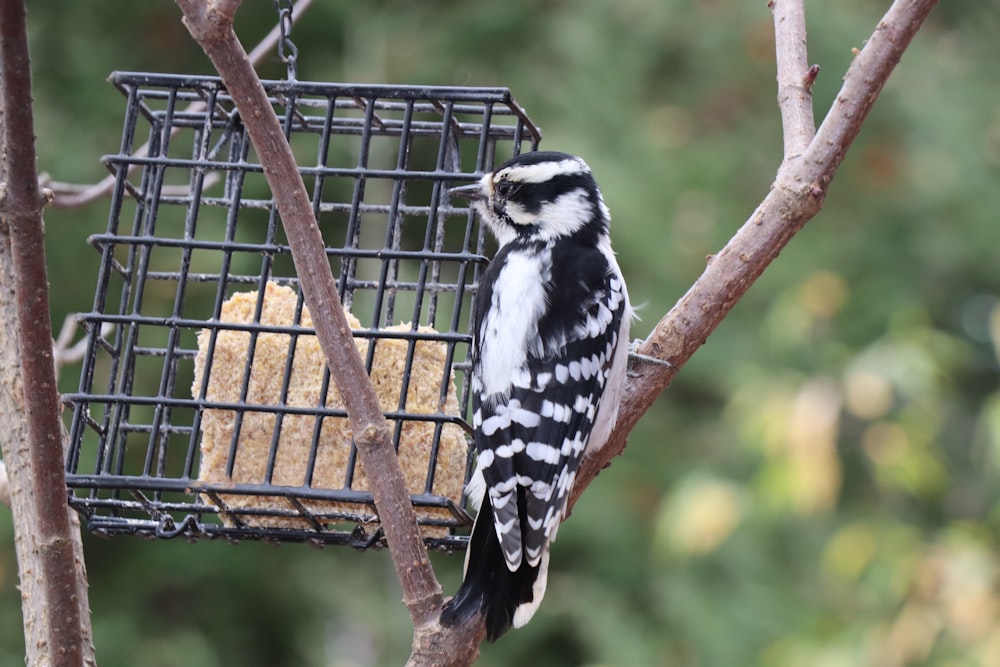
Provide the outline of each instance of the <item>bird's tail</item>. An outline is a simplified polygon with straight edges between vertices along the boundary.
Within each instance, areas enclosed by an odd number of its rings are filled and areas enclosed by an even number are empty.
[[[477,516],[468,548],[464,579],[457,593],[444,607],[441,618],[443,625],[454,625],[465,622],[475,615],[484,615],[488,641],[495,641],[512,627],[521,627],[530,620],[544,596],[546,586],[549,546],[545,545],[541,561],[535,566],[530,566],[524,557],[517,571],[511,572],[506,565],[494,524],[492,506],[487,492]]]

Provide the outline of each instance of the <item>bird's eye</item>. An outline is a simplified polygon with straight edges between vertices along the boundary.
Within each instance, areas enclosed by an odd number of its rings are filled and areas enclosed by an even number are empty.
[[[499,182],[496,186],[496,191],[500,196],[505,197],[509,195],[513,189],[512,184],[508,181],[504,180]]]

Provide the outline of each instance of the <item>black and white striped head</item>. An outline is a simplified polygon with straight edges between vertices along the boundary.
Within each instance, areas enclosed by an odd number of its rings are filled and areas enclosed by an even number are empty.
[[[610,215],[588,166],[582,159],[565,153],[537,151],[518,155],[482,177],[479,182],[452,189],[451,194],[470,198],[474,207],[502,245],[517,239],[547,241],[577,235],[581,240],[596,243],[608,234]]]

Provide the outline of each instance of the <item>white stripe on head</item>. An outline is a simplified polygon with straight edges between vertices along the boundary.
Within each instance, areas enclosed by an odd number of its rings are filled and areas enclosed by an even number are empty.
[[[558,196],[555,200],[542,204],[538,212],[532,213],[516,202],[507,202],[506,207],[507,216],[514,225],[528,226],[541,224],[539,238],[544,239],[553,239],[571,235],[591,220],[594,212],[593,206],[585,189],[578,188]]]
[[[535,219],[544,220],[544,224],[541,228],[541,238],[558,238],[571,235],[588,223],[593,218],[594,210],[586,190],[579,188],[556,197],[555,201],[543,204]]]
[[[588,166],[581,158],[573,157],[558,161],[548,161],[535,164],[515,165],[501,169],[493,175],[494,183],[505,178],[515,183],[544,183],[558,176],[568,176],[591,173]]]

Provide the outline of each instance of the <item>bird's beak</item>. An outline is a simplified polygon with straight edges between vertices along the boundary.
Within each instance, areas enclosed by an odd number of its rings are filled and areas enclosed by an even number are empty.
[[[478,182],[469,184],[449,189],[448,194],[452,196],[460,197],[472,200],[479,200],[487,198],[482,191],[481,184]]]

